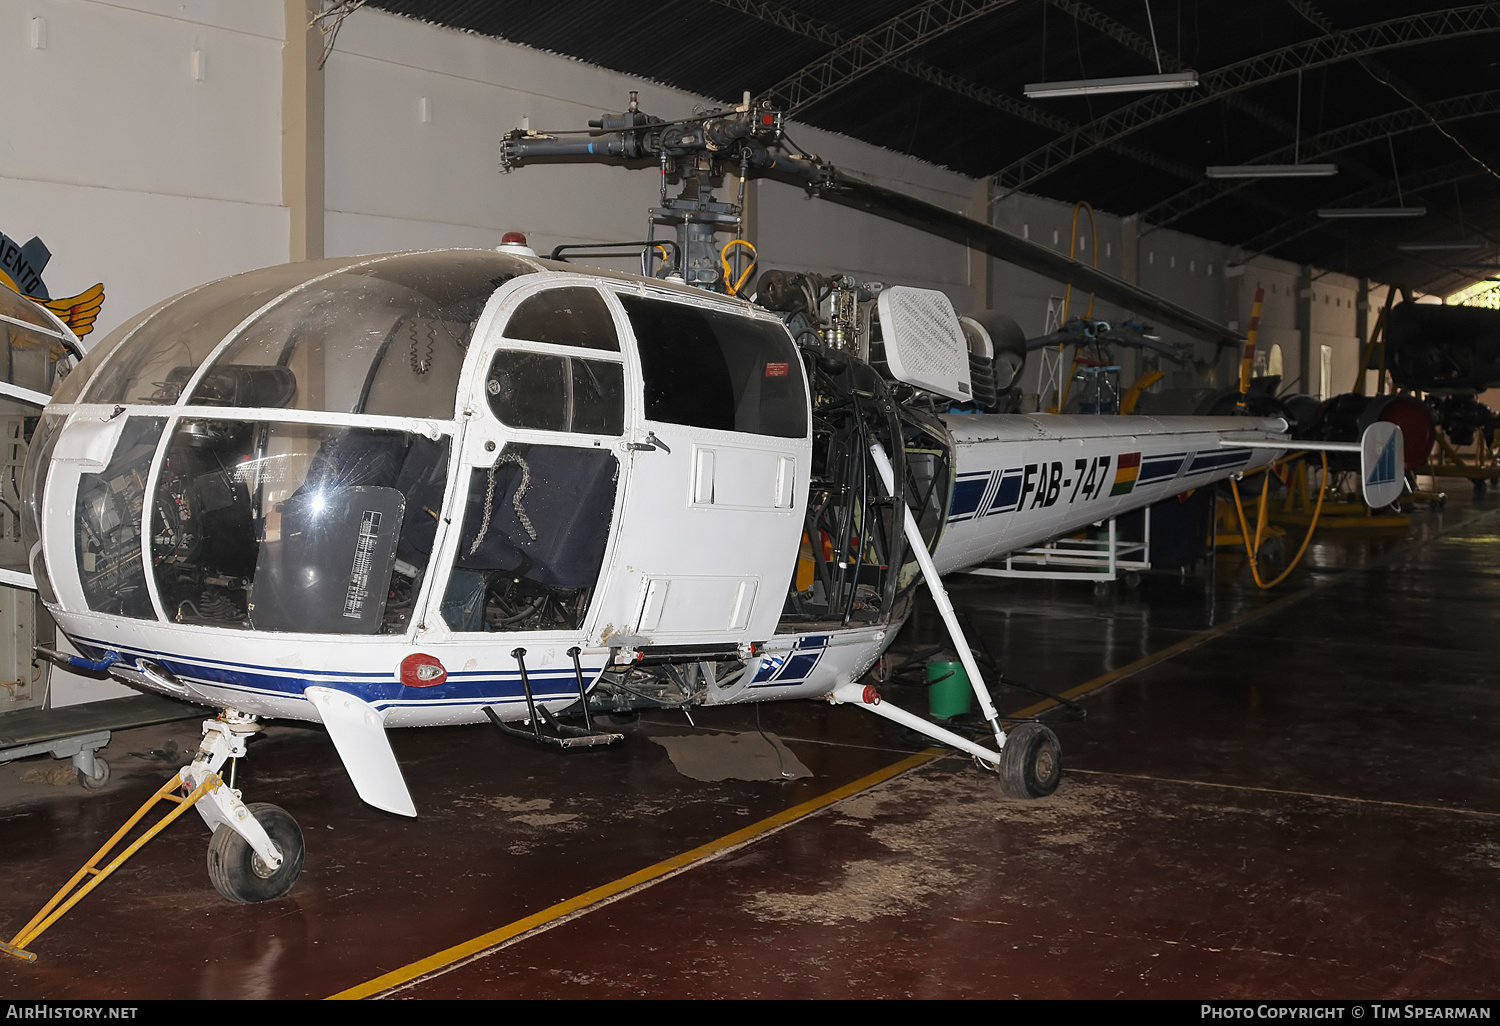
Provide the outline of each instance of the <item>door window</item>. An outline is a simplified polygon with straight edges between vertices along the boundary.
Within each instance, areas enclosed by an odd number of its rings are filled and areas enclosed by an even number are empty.
[[[619,352],[619,343],[612,316],[601,294],[593,288],[581,286],[568,286],[544,290],[520,302],[503,331],[506,338]]]
[[[506,426],[539,430],[610,435],[621,435],[624,428],[624,367],[618,363],[526,351],[502,350],[495,355],[485,384],[490,410]]]
[[[660,422],[789,438],[804,438],[809,432],[808,408],[797,353],[788,334],[779,322],[655,298],[620,295],[637,342],[642,370],[646,418]]]
[[[576,446],[508,444],[491,467],[472,470],[457,554],[442,604],[443,619],[457,632],[579,628],[601,571],[614,510],[619,465],[610,449]]]

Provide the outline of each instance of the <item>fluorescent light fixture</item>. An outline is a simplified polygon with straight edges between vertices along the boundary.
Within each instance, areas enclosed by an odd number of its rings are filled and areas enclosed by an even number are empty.
[[[1327,219],[1424,217],[1428,211],[1425,207],[1354,207],[1352,208],[1321,208],[1317,210],[1317,217]]]
[[[1086,79],[1055,82],[1028,83],[1024,87],[1024,95],[1029,98],[1037,98],[1149,91],[1197,87],[1198,83],[1197,71],[1187,70],[1181,72],[1152,75]]]
[[[1408,252],[1421,252],[1466,251],[1480,248],[1488,243],[1482,240],[1454,240],[1446,241],[1412,242],[1399,243],[1397,249]]]
[[[1205,171],[1207,177],[1216,179],[1280,178],[1301,177],[1325,177],[1337,174],[1337,165],[1330,163],[1311,163],[1307,164],[1277,164],[1208,166]]]

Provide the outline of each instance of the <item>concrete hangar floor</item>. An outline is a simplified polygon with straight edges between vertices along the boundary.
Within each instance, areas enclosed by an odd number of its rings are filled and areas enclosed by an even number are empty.
[[[1294,577],[1270,594],[1253,588],[1242,557],[1223,555],[1202,575],[1148,574],[1137,589],[1095,594],[1089,584],[956,579],[954,599],[1011,678],[1056,692],[1078,692],[1084,720],[1053,712],[1067,770],[1057,794],[1038,802],[1009,801],[966,757],[921,751],[896,726],[855,709],[810,702],[694,712],[695,731],[680,714],[648,713],[627,726],[624,746],[560,755],[476,727],[396,731],[392,739],[422,816],[412,823],[361,804],[321,729],[272,724],[237,782],[250,801],[273,801],[292,811],[306,832],[307,869],[288,898],[255,906],[223,902],[204,874],[206,835],[195,815],[173,825],[34,944],[38,961],[0,960],[0,992],[15,999],[991,997],[1056,998],[1483,998],[1495,995],[1500,929],[1500,757],[1492,739],[1500,714],[1500,496],[1471,499],[1467,482],[1446,482],[1451,499],[1395,536],[1319,539]],[[101,793],[58,782],[44,758],[0,767],[0,862],[6,873],[0,928],[7,939],[197,746],[198,719],[118,733],[107,750],[115,777]],[[703,783],[677,771],[661,739],[728,733],[735,744],[785,760],[762,734],[776,736],[810,777]],[[899,641],[907,653],[942,643],[940,620],[923,609]],[[1001,712],[1024,710],[1036,696],[1002,687]],[[921,688],[890,686],[887,699],[924,709]]]

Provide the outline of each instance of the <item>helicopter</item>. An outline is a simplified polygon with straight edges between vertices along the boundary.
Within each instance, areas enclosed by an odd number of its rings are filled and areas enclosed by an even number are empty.
[[[738,225],[742,206],[713,196],[726,171],[786,175],[812,189],[1030,260],[1021,239],[858,183],[813,157],[779,152],[781,115],[749,103],[669,122],[647,116],[632,102],[575,139],[518,129],[501,143],[505,170],[551,159],[603,159],[661,170],[684,191],[652,211],[639,274],[581,266],[508,235],[498,248],[419,251],[301,262],[219,279],[166,300],[120,326],[63,379],[34,428],[20,485],[22,539],[39,596],[80,655],[42,654],[139,688],[219,709],[179,782],[210,830],[209,880],[224,898],[245,903],[280,897],[294,886],[305,855],[300,827],[276,805],[248,803],[217,775],[268,718],[322,722],[362,800],[399,816],[418,812],[385,734],[391,728],[484,722],[557,749],[616,743],[622,736],[595,728],[590,712],[802,699],[854,704],[974,756],[1012,797],[1045,798],[1063,770],[1056,735],[1039,722],[1004,729],[940,580],[943,575],[1272,462],[1292,444],[1280,417],[1113,417],[983,413],[1010,376],[981,318],[960,318],[944,293],[809,272],[763,271],[754,287],[715,236]],[[986,745],[898,709],[861,680],[892,642],[926,582],[969,674],[991,735]],[[1228,329],[1079,264],[1061,269],[1158,317],[1223,342]],[[1399,431],[1377,424],[1363,440],[1368,489],[1401,488]]]

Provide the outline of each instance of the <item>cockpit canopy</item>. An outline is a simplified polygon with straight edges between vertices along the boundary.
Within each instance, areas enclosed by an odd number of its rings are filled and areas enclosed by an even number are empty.
[[[275,266],[211,283],[164,301],[110,334],[89,363],[98,369],[84,382],[79,374],[56,399],[60,402],[271,408],[338,413],[445,419],[454,417],[457,385],[466,349],[488,299],[506,280],[543,269],[541,263],[486,250],[455,250],[321,261]]]
[[[64,383],[32,437],[23,489],[22,543],[44,599],[54,611],[205,628],[320,634],[400,635],[442,621],[452,632],[581,629],[592,615],[603,625],[637,619],[638,581],[631,577],[597,600],[607,551],[629,495],[638,495],[637,525],[659,520],[661,494],[684,506],[686,523],[743,518],[785,535],[769,572],[750,554],[740,573],[703,586],[695,563],[669,565],[655,549],[624,559],[638,578],[646,557],[657,559],[657,596],[675,579],[679,606],[746,632],[760,579],[783,578],[801,528],[794,509],[799,467],[806,473],[811,418],[800,357],[780,320],[744,303],[677,286],[487,250],[452,250],[284,265],[216,281],[168,300],[114,331]],[[755,630],[769,632],[780,602],[769,591]],[[642,468],[629,461],[636,451],[654,455]]]

